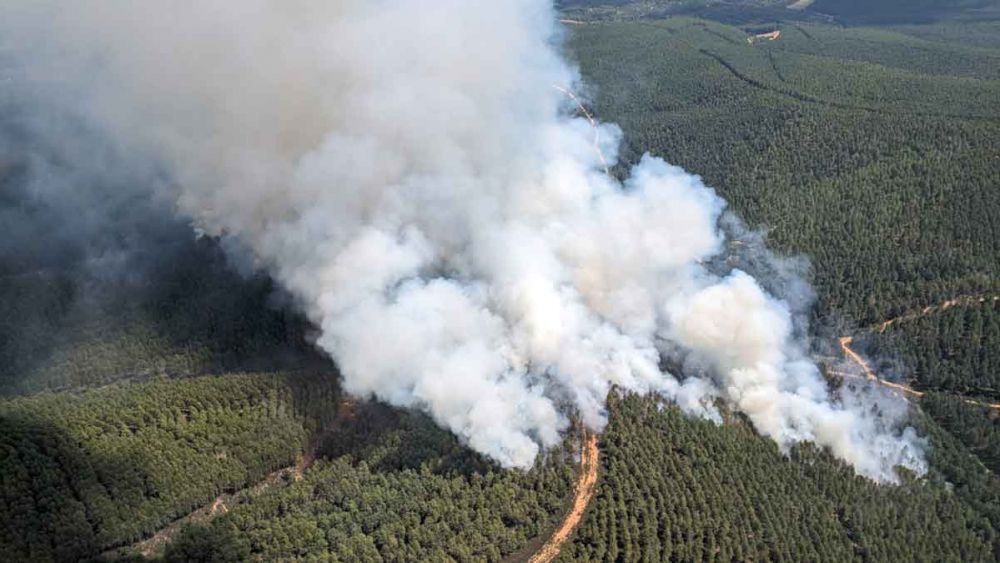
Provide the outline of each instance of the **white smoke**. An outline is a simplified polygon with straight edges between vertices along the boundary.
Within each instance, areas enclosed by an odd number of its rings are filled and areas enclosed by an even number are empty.
[[[573,116],[574,103],[555,87],[578,87],[578,74],[557,54],[554,12],[548,0],[500,0],[486,4],[456,0],[189,0],[156,4],[102,0],[13,0],[0,9],[0,42],[23,94],[77,110],[123,145],[139,148],[163,163],[178,184],[178,206],[200,229],[237,238],[298,300],[321,331],[318,344],[338,362],[348,391],[423,410],[474,448],[506,466],[526,468],[567,429],[567,404],[594,430],[606,424],[605,397],[614,388],[660,394],[693,413],[718,419],[717,399],[745,413],[758,430],[785,448],[805,440],[820,444],[873,479],[895,481],[898,464],[923,473],[921,443],[910,429],[900,433],[896,415],[857,395],[833,396],[793,330],[790,311],[743,271],[715,275],[704,265],[723,250],[719,220],[725,204],[700,179],[655,157],[644,156],[623,186],[605,174],[590,122]],[[612,162],[620,136],[616,126],[600,126],[601,150]],[[661,370],[662,356],[684,362],[687,378]]]

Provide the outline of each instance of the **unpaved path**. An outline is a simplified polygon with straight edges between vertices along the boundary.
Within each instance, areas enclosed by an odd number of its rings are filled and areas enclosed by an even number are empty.
[[[316,451],[328,429],[313,438],[312,442],[297,458],[295,464],[281,468],[269,474],[263,479],[255,484],[230,494],[223,494],[216,497],[212,503],[204,506],[174,521],[157,531],[151,537],[126,547],[114,548],[103,553],[101,557],[106,560],[115,559],[127,549],[140,553],[144,558],[149,558],[161,552],[166,545],[171,542],[185,525],[191,523],[205,523],[228,512],[230,506],[235,506],[246,498],[256,496],[277,484],[302,480],[305,470],[312,465],[316,458]],[[337,412],[338,424],[355,418],[357,402],[351,398],[346,398],[339,403]]]
[[[922,397],[924,393],[913,389],[907,386],[882,379],[878,377],[865,359],[851,348],[853,341],[853,337],[849,336],[844,336],[839,339],[840,346],[846,357],[859,366],[864,374],[866,379],[876,382],[886,387],[894,389],[901,392],[905,395],[910,395],[916,397]],[[856,375],[847,373],[837,372],[831,372],[838,376],[856,377]]]
[[[575,487],[575,495],[573,505],[560,524],[543,546],[529,559],[529,563],[550,563],[558,556],[562,547],[579,525],[586,509],[595,494],[598,477],[599,451],[597,437],[593,432],[585,431],[581,446],[581,471]]]
[[[593,147],[601,162],[605,175],[609,175],[609,163],[601,148],[601,144],[600,129],[596,120],[593,116],[587,109],[582,102],[571,90],[554,84],[552,87],[563,94],[576,104],[578,108],[585,117],[595,133],[592,143]]]
[[[228,512],[230,506],[235,506],[247,497],[255,496],[276,485],[292,480],[298,480],[314,456],[307,453],[299,456],[296,464],[279,469],[269,474],[265,478],[253,485],[230,494],[223,494],[216,497],[213,502],[198,509],[172,522],[149,537],[126,548],[116,548],[102,554],[102,559],[109,560],[122,555],[125,549],[139,553],[146,558],[150,558],[161,552],[164,547],[172,541],[186,524],[206,523]]]
[[[879,333],[883,333],[891,326],[897,323],[915,320],[944,311],[955,306],[966,306],[1000,301],[1000,295],[963,295],[943,302],[938,304],[911,311],[894,318],[884,321],[873,326],[872,330]]]
[[[914,320],[943,311],[955,306],[1000,301],[1000,296],[961,296],[956,298],[893,318],[873,326],[871,330],[882,334],[892,324],[900,322]],[[883,386],[900,392],[905,396],[909,396],[917,398],[923,397],[925,393],[914,389],[908,386],[879,378],[875,372],[864,358],[850,347],[853,342],[853,336],[844,336],[839,339],[840,347],[845,357],[859,367],[867,380],[873,381]],[[996,410],[1000,410],[1000,403],[991,403],[963,397],[964,403]],[[843,377],[858,377],[857,374],[834,371],[830,371],[831,374]]]
[[[316,458],[315,446],[320,442],[316,440],[298,458],[296,463],[273,472],[256,484],[231,494],[220,495],[211,503],[173,522],[145,540],[132,544],[130,548],[148,558],[160,553],[167,544],[174,539],[186,523],[205,523],[227,512],[230,506],[235,506],[245,498],[258,495],[273,486],[290,480],[299,481],[304,472]],[[585,430],[581,445],[581,471],[574,488],[575,492],[573,505],[560,524],[541,548],[529,559],[529,563],[550,563],[557,557],[561,549],[579,525],[586,509],[595,494],[598,477],[599,455],[597,435]],[[348,399],[341,403],[338,414],[341,421],[353,419],[355,414],[355,401]],[[116,548],[103,553],[103,559],[113,559],[127,548]]]
[[[865,376],[869,380],[878,380],[878,379],[874,372],[864,358],[858,354],[850,347],[853,342],[853,336],[844,336],[839,339],[840,347],[845,356],[861,368]]]
[[[761,81],[741,71],[720,55],[707,49],[699,48],[698,52],[713,59],[721,65],[735,77],[754,88],[787,97],[802,103],[813,104],[838,109],[869,112],[874,114],[894,116],[922,116],[976,121],[980,120],[993,122],[999,119],[996,115],[966,114],[959,114],[944,112],[915,111],[903,109],[871,106],[826,99],[792,88],[778,87],[772,84]],[[718,36],[728,42],[733,42],[727,36],[717,33],[710,29],[704,29],[708,33]]]

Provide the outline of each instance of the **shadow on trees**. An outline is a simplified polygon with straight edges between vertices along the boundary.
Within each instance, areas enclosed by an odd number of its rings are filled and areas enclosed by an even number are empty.
[[[0,439],[4,445],[0,460],[4,514],[0,528],[0,559],[7,561],[46,560],[71,561],[94,555],[113,537],[123,533],[130,538],[140,538],[141,530],[128,528],[136,525],[137,519],[128,514],[127,497],[138,492],[156,498],[157,492],[149,489],[148,474],[132,460],[108,453],[96,458],[84,451],[76,441],[54,424],[28,416],[21,417],[1,416],[0,421]]]
[[[308,340],[309,323],[282,297],[271,278],[258,272],[244,277],[233,269],[216,239],[194,239],[189,229],[156,247],[129,257],[128,274],[99,278],[79,267],[44,270],[0,278],[0,361],[0,391],[9,394],[85,386],[161,373],[178,375],[283,369],[315,363],[320,357]]]
[[[440,428],[426,415],[412,410],[396,409],[380,403],[365,401],[353,405],[349,417],[341,416],[319,445],[317,452],[320,456],[332,459],[348,455],[356,462],[364,460],[374,472],[390,472],[426,469],[436,474],[469,476],[494,471],[498,468],[480,455],[462,446],[454,435]]]

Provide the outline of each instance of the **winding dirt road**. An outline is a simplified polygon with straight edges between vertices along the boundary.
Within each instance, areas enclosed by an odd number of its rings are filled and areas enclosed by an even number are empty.
[[[909,396],[917,398],[923,397],[925,393],[914,389],[908,386],[879,378],[870,367],[866,360],[850,347],[854,337],[846,336],[839,339],[841,348],[847,358],[860,367],[866,378],[883,386],[900,392],[905,396]],[[962,397],[963,401],[968,404],[1000,411],[1000,403],[990,403],[968,398]],[[830,374],[842,377],[856,378],[861,377],[857,374],[838,371],[829,371]]]
[[[599,451],[597,437],[593,432],[585,431],[581,446],[581,468],[580,475],[575,486],[575,494],[573,505],[560,524],[543,546],[529,559],[529,563],[550,563],[558,556],[562,547],[579,525],[586,509],[595,494],[598,477]]]
[[[928,306],[918,310],[911,311],[873,326],[872,330],[879,333],[883,333],[891,326],[896,323],[915,320],[943,311],[956,306],[963,306],[987,303],[1000,301],[1000,296],[980,295],[963,295],[943,302],[937,305]]]
[[[207,523],[229,511],[229,507],[237,505],[245,498],[257,495],[272,487],[286,482],[290,479],[296,481],[300,479],[304,470],[310,465],[314,457],[309,451],[299,457],[296,464],[279,469],[269,474],[262,480],[251,486],[232,493],[222,494],[215,498],[213,502],[198,509],[158,530],[150,537],[123,548],[115,548],[102,554],[101,558],[105,560],[115,560],[128,550],[139,553],[146,558],[150,558],[161,552],[177,535],[186,524]]]
[[[316,458],[317,439],[298,457],[295,464],[276,470],[257,483],[234,493],[218,495],[212,502],[165,526],[146,539],[127,546],[110,549],[100,556],[99,560],[114,560],[127,552],[138,553],[147,558],[153,557],[175,538],[185,524],[194,523],[205,523],[228,512],[230,507],[238,504],[245,498],[258,495],[271,487],[290,481],[299,481]],[[596,434],[585,430],[581,444],[581,467],[579,476],[574,487],[575,493],[572,506],[562,521],[543,546],[528,560],[532,563],[550,563],[557,557],[561,549],[579,525],[586,509],[595,494],[598,477],[599,451]],[[348,399],[339,404],[338,418],[342,421],[353,419],[355,415],[355,401]]]
[[[152,557],[163,550],[176,536],[186,523],[206,523],[228,512],[230,506],[236,506],[245,498],[256,496],[270,488],[291,481],[296,482],[302,480],[305,471],[316,461],[317,449],[323,438],[332,429],[328,429],[313,437],[309,445],[297,456],[295,464],[281,468],[268,474],[265,478],[250,486],[232,493],[227,493],[217,496],[212,503],[204,506],[174,521],[157,531],[148,538],[124,547],[117,547],[104,552],[101,556],[102,560],[116,559],[127,550],[137,552],[146,558]],[[351,398],[347,398],[340,401],[337,408],[337,424],[352,420],[356,417],[357,402]]]
[[[961,305],[972,305],[1000,301],[1000,296],[966,295],[947,300],[937,305],[928,306],[879,323],[871,327],[872,331],[882,334],[891,326],[896,323],[915,320],[944,311],[950,308]],[[879,378],[866,360],[851,347],[853,336],[844,336],[839,339],[839,344],[844,356],[860,368],[866,379],[877,383],[883,386],[900,392],[905,396],[909,396],[917,398],[923,397],[925,393],[914,389],[908,386]],[[1000,410],[1000,403],[990,403],[962,397],[964,402],[971,405],[993,409]],[[856,374],[834,371],[830,374],[845,377],[860,377]]]
[[[859,366],[864,374],[866,379],[877,382],[882,385],[899,391],[906,395],[910,395],[916,397],[922,397],[924,393],[913,389],[907,386],[882,379],[878,377],[865,359],[851,348],[853,341],[853,336],[844,336],[839,339],[839,343],[842,350],[846,357]],[[836,372],[830,372],[840,376],[855,377],[857,375],[848,373]]]

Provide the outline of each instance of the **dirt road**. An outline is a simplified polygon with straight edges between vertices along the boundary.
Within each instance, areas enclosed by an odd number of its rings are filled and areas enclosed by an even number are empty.
[[[157,531],[151,537],[133,544],[129,548],[149,558],[160,552],[179,532],[186,523],[205,523],[228,512],[230,507],[238,504],[245,498],[258,495],[273,486],[302,479],[305,471],[313,464],[316,458],[316,449],[330,428],[314,437],[312,441],[298,457],[295,464],[281,468],[269,474],[265,478],[250,486],[230,494],[223,494],[216,497],[212,503],[204,506],[174,521]],[[337,413],[337,423],[352,420],[356,415],[357,401],[351,398],[346,398],[339,401]],[[116,559],[126,548],[118,547],[102,553],[104,559]]]
[[[846,357],[860,367],[868,380],[878,380],[878,379],[874,372],[863,357],[856,353],[851,347],[853,340],[853,336],[844,336],[839,339],[839,344]]]
[[[276,485],[292,480],[298,480],[314,457],[308,453],[300,456],[295,465],[284,467],[267,475],[264,479],[251,486],[230,494],[223,494],[216,497],[212,503],[194,511],[162,528],[148,538],[130,546],[131,550],[139,553],[147,559],[161,552],[166,545],[171,542],[186,524],[206,523],[228,512],[230,507],[238,504],[246,497],[255,496]],[[112,560],[121,556],[125,548],[116,548],[101,555],[106,560]]]
[[[975,305],[1000,301],[1000,295],[962,295],[942,302],[938,304],[911,311],[872,326],[869,330],[881,334],[894,324],[916,320],[945,311],[953,307]],[[846,358],[859,366],[867,379],[889,388],[899,391],[904,395],[919,398],[925,394],[905,385],[884,380],[878,377],[863,357],[854,351],[851,347],[853,336],[844,336],[839,339],[840,346]],[[990,403],[968,398],[962,398],[968,404],[993,409],[1000,410],[1000,403]],[[854,373],[830,372],[834,375],[849,377],[857,377]]]
[[[937,305],[928,306],[921,309],[908,312],[894,318],[884,321],[873,326],[872,330],[879,333],[883,333],[891,326],[896,323],[910,321],[941,312],[956,306],[965,306],[1000,301],[1000,296],[980,295],[965,295],[944,301]]]
[[[552,87],[563,94],[576,104],[580,112],[584,115],[594,132],[594,137],[592,143],[593,147],[601,162],[605,175],[609,175],[609,163],[601,148],[601,144],[600,129],[596,120],[593,116],[587,109],[579,98],[571,91],[558,85],[553,85]]]
[[[900,392],[905,396],[909,396],[917,398],[923,397],[925,393],[914,389],[905,385],[885,380],[878,377],[863,357],[851,348],[853,341],[853,337],[849,336],[844,336],[839,339],[840,346],[846,358],[860,367],[866,379],[876,382],[883,386]],[[968,404],[983,407],[1000,410],[1000,403],[990,403],[967,398],[963,398],[964,402]],[[856,374],[836,371],[831,371],[830,374],[842,377],[860,377]]]
[[[546,543],[530,558],[529,563],[548,563],[553,561],[559,554],[562,547],[579,525],[586,509],[594,495],[598,478],[599,452],[596,434],[586,430],[581,445],[581,468],[580,475],[575,486],[575,495],[573,505],[560,524]]]

